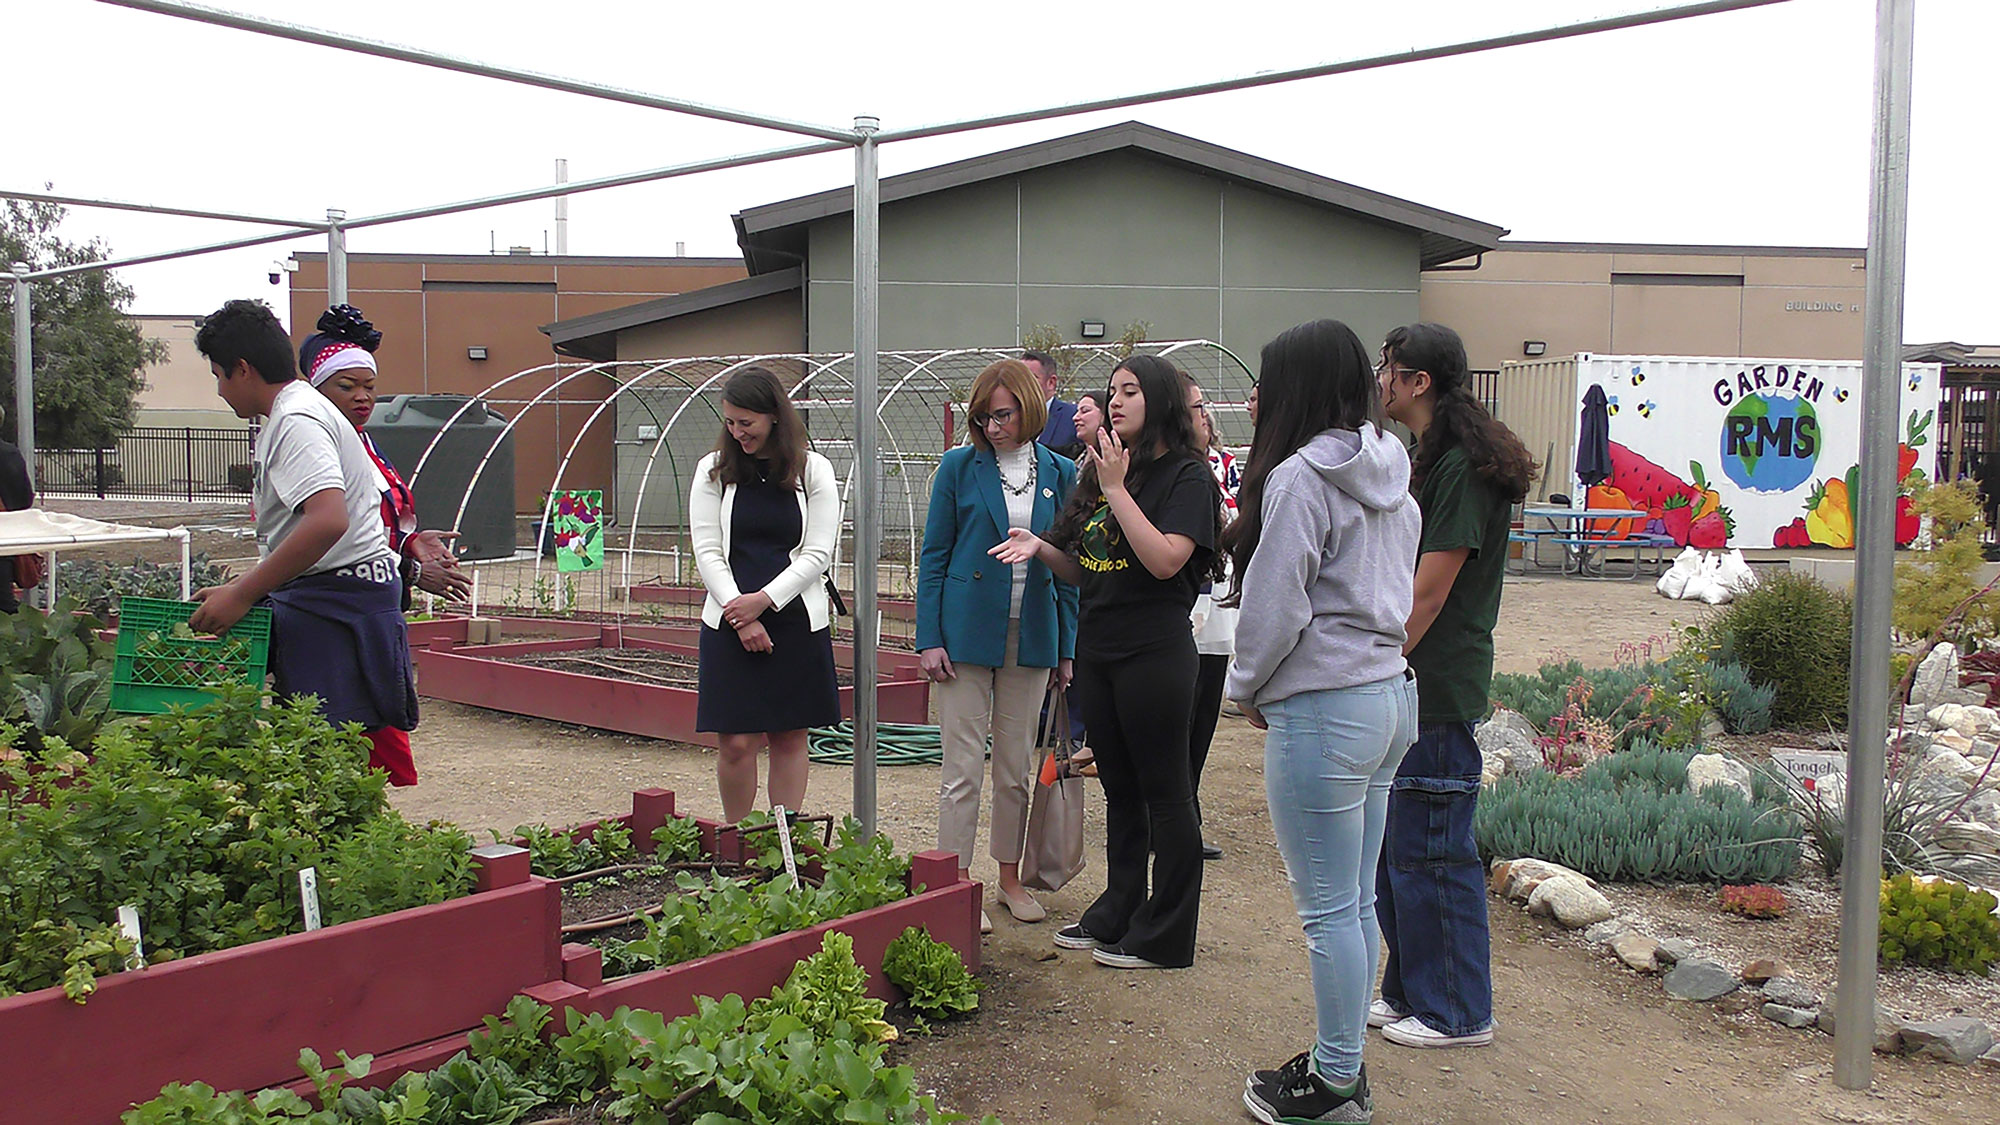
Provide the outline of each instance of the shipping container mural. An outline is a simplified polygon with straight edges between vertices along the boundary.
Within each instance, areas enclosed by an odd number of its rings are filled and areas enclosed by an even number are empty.
[[[1576,402],[1595,383],[1607,394],[1610,478],[1581,493],[1589,507],[1645,510],[1644,530],[1696,547],[1852,547],[1861,419],[1860,363],[1844,362],[1600,356],[1578,356]],[[1937,365],[1913,364],[1904,366],[1899,413],[1903,419],[1898,465],[1897,541],[1907,545],[1918,533],[1909,494],[1930,467],[1940,390]]]

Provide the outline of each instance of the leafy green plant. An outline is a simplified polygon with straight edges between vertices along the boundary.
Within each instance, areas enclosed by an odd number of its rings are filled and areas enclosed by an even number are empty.
[[[102,622],[81,611],[73,600],[64,596],[49,613],[27,606],[10,615],[0,615],[0,721],[17,727],[7,744],[31,751],[40,749],[48,738],[59,738],[71,746],[86,746],[107,719],[113,667],[112,645],[99,639]]]
[[[867,996],[867,974],[854,959],[852,936],[832,929],[824,934],[821,951],[798,962],[784,984],[750,1006],[745,1026],[750,1031],[768,1030],[780,1017],[790,1017],[818,1037],[860,1038],[873,1043],[895,1038],[894,1028],[883,1020],[886,1002]]]
[[[135,558],[126,562],[113,562],[97,557],[65,558],[57,563],[57,588],[67,597],[73,599],[87,612],[101,618],[110,618],[124,597],[179,599],[181,573],[178,563],[157,563]],[[227,580],[227,571],[203,553],[196,553],[190,557],[189,588],[196,589],[219,585]]]
[[[508,842],[512,839],[520,840],[530,853],[532,873],[549,878],[562,878],[607,867],[635,862],[639,857],[628,827],[613,819],[599,823],[590,835],[579,839],[569,830],[531,824],[517,826],[509,838],[496,831],[491,833],[496,842]]]
[[[1852,606],[1847,597],[1802,574],[1781,572],[1765,576],[1756,587],[1739,595],[1705,627],[1720,660],[1740,665],[1753,683],[1773,689],[1772,721],[1781,727],[1845,725],[1848,700],[1848,667],[1851,648]]]
[[[882,967],[885,977],[906,993],[910,1007],[922,1016],[945,1018],[976,1010],[983,985],[966,970],[963,960],[955,948],[932,938],[926,930],[911,926],[889,943],[884,952]]]
[[[1880,909],[1880,959],[1887,965],[1907,964],[1945,968],[1955,972],[1986,975],[1991,964],[2000,958],[2000,921],[1993,913],[1997,903],[1994,895],[1945,878],[1919,880],[1906,871],[1882,881]]]
[[[699,822],[694,817],[675,816],[669,818],[654,830],[655,860],[662,863],[691,862],[701,859],[703,855]]]
[[[1689,752],[1642,744],[1589,764],[1573,779],[1542,771],[1503,778],[1481,798],[1474,815],[1474,833],[1483,858],[1531,856],[1551,860],[1607,881],[1676,882],[1773,882],[1789,876],[1801,856],[1800,822],[1779,782],[1755,776],[1753,799],[1727,786],[1711,786],[1691,795],[1685,789]]]
[[[320,864],[320,893],[324,922],[331,924],[370,917],[390,910],[437,903],[469,893],[477,878],[470,854],[473,839],[454,825],[438,821],[425,826],[412,825],[391,811],[368,821],[334,843]]]
[[[1953,611],[1971,599],[1962,612],[1970,634],[1987,637],[2000,630],[2000,593],[1980,594],[1979,573],[1984,561],[1982,540],[1986,529],[1978,494],[1971,482],[1925,485],[1916,490],[1911,506],[1915,515],[1929,518],[1929,545],[1896,562],[1892,624],[1897,634],[1908,642],[1929,637],[1947,622]]]

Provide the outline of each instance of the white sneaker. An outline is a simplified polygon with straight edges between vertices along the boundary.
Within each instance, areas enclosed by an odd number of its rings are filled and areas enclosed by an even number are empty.
[[[1413,1048],[1444,1048],[1485,1046],[1492,1044],[1494,1033],[1491,1026],[1466,1035],[1452,1036],[1433,1029],[1416,1016],[1408,1016],[1382,1027],[1383,1038],[1393,1043]]]
[[[1378,998],[1372,1001],[1369,1007],[1367,1018],[1367,1026],[1373,1028],[1381,1028],[1405,1019],[1408,1014],[1397,1009],[1384,1000]]]

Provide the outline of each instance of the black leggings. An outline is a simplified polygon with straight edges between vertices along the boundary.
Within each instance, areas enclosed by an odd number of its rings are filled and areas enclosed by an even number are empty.
[[[1221,704],[1231,658],[1228,654],[1205,654],[1199,654],[1190,733],[1190,784],[1197,824],[1201,822],[1199,791],[1201,777],[1219,719]]]
[[[1190,634],[1160,648],[1115,661],[1077,659],[1075,671],[1106,802],[1107,887],[1080,920],[1092,937],[1158,964],[1177,968],[1193,964],[1202,874],[1201,839],[1193,803],[1188,739],[1197,669],[1193,639]],[[1148,850],[1155,854],[1149,895],[1147,873]]]

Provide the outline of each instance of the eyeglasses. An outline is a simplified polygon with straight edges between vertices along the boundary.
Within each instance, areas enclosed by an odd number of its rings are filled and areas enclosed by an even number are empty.
[[[1379,376],[1385,373],[1416,374],[1415,369],[1400,366],[1388,360],[1383,360],[1374,367],[1375,374]]]
[[[992,424],[997,423],[1003,427],[1012,424],[1021,414],[1020,410],[1013,408],[1004,408],[996,411],[974,413],[970,419],[973,425],[981,429],[986,429]]]

